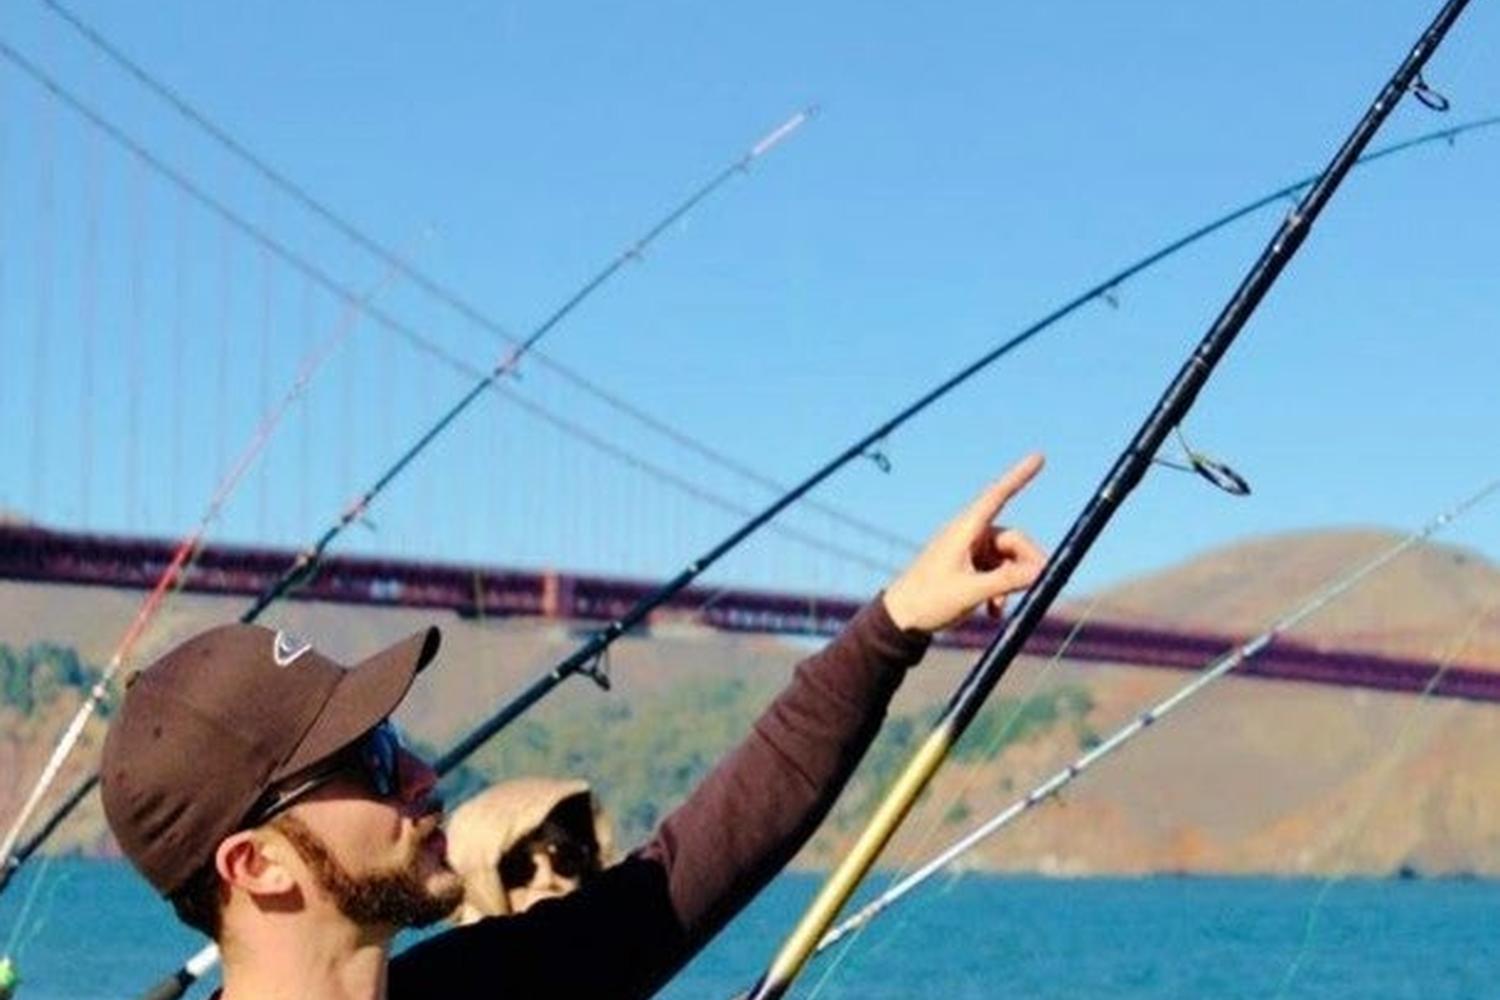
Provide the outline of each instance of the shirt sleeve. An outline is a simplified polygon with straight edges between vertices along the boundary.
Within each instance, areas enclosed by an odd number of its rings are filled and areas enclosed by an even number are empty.
[[[860,611],[835,641],[797,666],[793,679],[758,719],[746,739],[723,759],[641,848],[570,896],[541,903],[519,916],[492,918],[430,938],[398,956],[391,965],[391,996],[535,995],[646,996],[668,980],[792,858],[821,822],[874,737],[904,673],[921,658],[930,640],[926,634],[898,629],[879,598]]]

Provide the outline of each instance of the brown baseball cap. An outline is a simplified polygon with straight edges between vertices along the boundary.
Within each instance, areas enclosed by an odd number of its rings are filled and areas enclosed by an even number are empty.
[[[107,820],[125,855],[159,892],[169,896],[211,859],[220,842],[242,824],[257,801],[274,785],[349,746],[391,713],[404,698],[416,673],[434,658],[441,639],[437,627],[425,629],[355,665],[340,665],[288,633],[253,625],[233,624],[212,628],[181,644],[135,677],[105,739],[101,769],[101,793]]]

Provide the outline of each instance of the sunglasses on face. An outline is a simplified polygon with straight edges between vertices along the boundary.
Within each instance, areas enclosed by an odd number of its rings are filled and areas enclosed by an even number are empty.
[[[600,870],[599,847],[591,840],[583,840],[550,822],[505,852],[497,866],[502,884],[509,888],[520,888],[531,884],[537,873],[536,856],[540,854],[547,856],[552,871],[559,877],[583,881]]]
[[[251,812],[244,828],[261,825],[322,787],[341,777],[355,775],[363,781],[374,796],[383,799],[399,798],[401,794],[400,770],[403,744],[397,728],[388,719],[381,722],[353,744],[304,774],[300,779],[279,789],[272,789]]]

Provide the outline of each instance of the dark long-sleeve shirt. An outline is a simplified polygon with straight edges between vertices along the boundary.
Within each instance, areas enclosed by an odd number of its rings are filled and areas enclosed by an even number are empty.
[[[920,659],[928,643],[926,635],[898,630],[878,599],[863,609],[835,641],[797,666],[793,680],[758,719],[748,737],[716,766],[681,806],[664,819],[646,844],[569,896],[540,903],[521,915],[494,917],[429,938],[391,960],[389,996],[394,1000],[422,997],[642,997],[661,987],[790,860],[821,822],[876,733],[905,670]]]

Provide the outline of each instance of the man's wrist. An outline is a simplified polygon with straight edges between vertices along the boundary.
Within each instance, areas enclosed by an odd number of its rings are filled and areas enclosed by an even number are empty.
[[[922,635],[928,635],[931,631],[918,623],[917,615],[910,607],[898,584],[887,588],[882,592],[879,598],[881,604],[892,624],[901,632]]]

